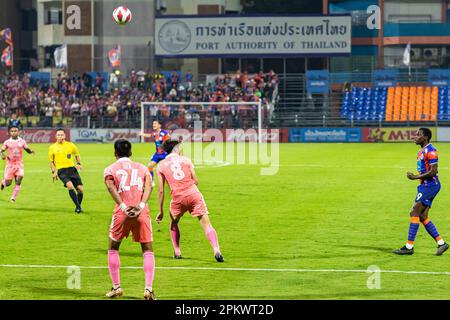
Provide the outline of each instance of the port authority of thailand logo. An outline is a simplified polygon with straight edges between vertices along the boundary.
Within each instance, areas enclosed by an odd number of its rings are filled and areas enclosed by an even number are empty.
[[[190,45],[191,41],[191,32],[188,26],[184,22],[177,20],[171,20],[164,24],[161,28],[158,36],[161,47],[166,51],[173,54],[179,53],[183,51]]]

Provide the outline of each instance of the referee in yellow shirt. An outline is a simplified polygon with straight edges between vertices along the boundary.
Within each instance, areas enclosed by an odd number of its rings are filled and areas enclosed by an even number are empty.
[[[58,129],[56,133],[56,143],[55,143],[49,147],[49,159],[54,181],[59,179],[63,182],[65,187],[68,189],[70,197],[76,206],[75,212],[79,214],[82,212],[81,204],[83,199],[83,184],[80,176],[77,170],[81,170],[81,165],[79,152],[77,147],[72,143],[65,140],[66,137],[64,129]],[[74,165],[74,157],[76,161],[76,165]]]

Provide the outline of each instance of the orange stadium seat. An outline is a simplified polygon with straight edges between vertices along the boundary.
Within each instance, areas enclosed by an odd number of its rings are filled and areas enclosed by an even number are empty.
[[[391,87],[388,88],[387,100],[386,109],[385,120],[388,121],[392,121],[394,104],[395,90],[395,88]]]

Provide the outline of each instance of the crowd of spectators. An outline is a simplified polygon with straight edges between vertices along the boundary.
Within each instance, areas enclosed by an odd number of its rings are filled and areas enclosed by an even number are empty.
[[[250,102],[262,100],[263,105],[270,106],[275,97],[279,79],[273,71],[251,75],[237,71],[235,75],[225,74],[209,77],[207,83],[198,83],[191,72],[187,72],[182,78],[179,72],[164,75],[160,73],[155,74],[132,70],[130,74],[123,78],[118,70],[110,74],[106,80],[102,73],[97,73],[95,78],[87,74],[77,74],[69,75],[63,72],[50,82],[33,81],[28,74],[20,75],[0,76],[0,117],[7,118],[12,114],[16,114],[20,117],[39,117],[38,126],[51,127],[55,119],[72,118],[72,126],[81,127],[87,126],[88,116],[91,127],[119,127],[140,126],[140,102],[186,102],[184,109],[187,113],[202,111],[210,114],[218,123],[214,123],[215,127],[230,127],[234,118],[255,117],[256,107],[250,108],[235,106],[206,106],[201,110],[191,107],[188,102]],[[158,117],[171,117],[174,113],[179,114],[180,108],[171,107],[167,112],[156,111]]]

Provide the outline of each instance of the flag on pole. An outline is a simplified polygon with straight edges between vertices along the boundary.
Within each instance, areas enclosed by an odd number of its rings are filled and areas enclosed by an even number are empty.
[[[120,67],[121,63],[121,49],[120,45],[117,45],[116,48],[111,49],[108,53],[108,56],[110,64],[113,68],[117,68]]]
[[[3,50],[1,57],[1,62],[3,66],[8,67],[12,67],[13,62],[12,49],[10,45]]]
[[[61,68],[67,67],[67,47],[66,45],[62,45],[62,46],[55,49],[54,54],[55,63],[56,67]]]
[[[411,58],[411,43],[408,43],[408,44],[405,49],[403,56],[403,64],[407,66],[410,66]]]
[[[12,47],[13,46],[12,33],[10,28],[7,28],[1,31],[0,32],[0,38],[6,42],[6,43]]]

